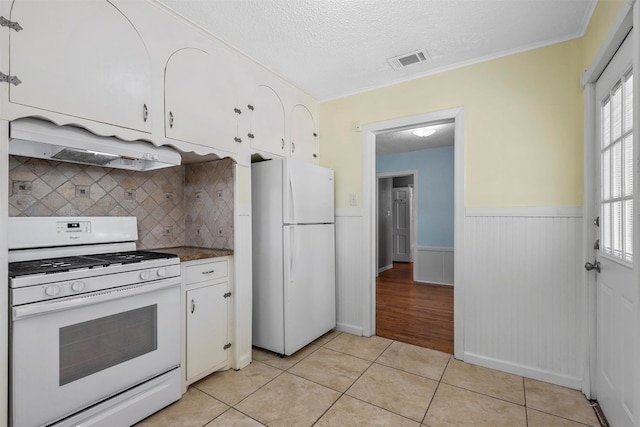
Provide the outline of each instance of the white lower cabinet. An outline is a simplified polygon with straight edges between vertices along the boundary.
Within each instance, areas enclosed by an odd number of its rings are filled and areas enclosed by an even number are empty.
[[[229,261],[227,257],[220,259],[211,259],[183,262],[183,275],[185,282],[184,304],[185,310],[185,340],[183,361],[184,387],[218,370],[226,368],[229,362],[229,353],[231,345],[229,337],[229,304],[231,295],[229,283]]]

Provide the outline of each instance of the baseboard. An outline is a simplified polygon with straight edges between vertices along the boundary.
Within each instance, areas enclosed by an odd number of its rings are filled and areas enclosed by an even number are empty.
[[[582,391],[582,378],[572,377],[533,367],[513,363],[476,354],[465,352],[462,359],[466,362],[493,369],[537,380],[554,384]]]
[[[441,285],[445,286],[449,286],[453,287],[455,285],[452,283],[448,283],[432,281],[428,281],[414,280],[414,282],[419,283],[428,284]]]
[[[358,326],[345,324],[343,323],[337,323],[336,328],[337,331],[344,332],[359,336],[363,336],[363,328]]]
[[[249,352],[249,354],[247,354],[242,357],[238,358],[239,359],[235,361],[237,362],[231,366],[234,370],[238,370],[243,368],[249,365],[252,361],[252,352]]]
[[[388,265],[384,267],[378,269],[378,274],[382,273],[383,272],[393,268],[393,264],[389,265]]]

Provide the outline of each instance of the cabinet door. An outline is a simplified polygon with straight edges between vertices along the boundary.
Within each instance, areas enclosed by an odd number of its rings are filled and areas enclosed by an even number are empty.
[[[315,129],[315,123],[312,114],[304,105],[298,104],[293,108],[291,116],[291,126],[290,130],[291,146],[291,157],[312,163],[318,163],[317,136]]]
[[[286,156],[287,152],[285,142],[285,117],[284,108],[281,100],[275,91],[270,87],[261,85],[256,88],[248,108],[250,116],[250,131],[248,137],[251,142],[251,147],[256,150],[264,151],[281,156]]]
[[[22,83],[16,86],[10,84],[9,97],[11,102],[82,118],[147,132],[151,132],[151,122],[149,112],[151,70],[149,54],[142,40],[130,21],[112,4],[104,0],[82,1],[36,1],[14,0],[10,20],[17,21],[23,28],[20,32],[10,31],[10,74],[18,77]]]
[[[236,153],[240,144],[238,134],[237,92],[233,78],[222,62],[206,52],[193,48],[184,48],[174,53],[168,61],[165,72],[165,131],[168,138],[174,139]]]
[[[187,380],[206,371],[226,363],[228,356],[228,350],[224,347],[228,342],[228,298],[224,298],[228,288],[228,282],[218,283],[185,292],[186,293],[186,376]]]

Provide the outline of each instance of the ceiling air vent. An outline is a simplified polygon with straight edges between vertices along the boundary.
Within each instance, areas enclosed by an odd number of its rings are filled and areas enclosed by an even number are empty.
[[[395,71],[410,65],[429,61],[430,59],[428,52],[424,48],[416,51],[406,54],[398,56],[388,59],[389,63]]]

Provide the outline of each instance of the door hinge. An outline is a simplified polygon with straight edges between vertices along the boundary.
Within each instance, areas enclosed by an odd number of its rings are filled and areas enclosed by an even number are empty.
[[[13,76],[7,75],[1,72],[0,73],[0,82],[7,82],[16,86],[22,83],[17,76]]]
[[[18,22],[14,22],[7,19],[2,16],[0,16],[0,26],[4,27],[8,27],[18,32],[23,29]]]
[[[224,298],[228,298],[232,296],[232,293],[230,292],[228,292],[223,295]]]
[[[600,220],[599,222],[600,217],[598,215],[595,219],[594,217],[593,224],[597,227],[601,226],[600,225]]]
[[[226,350],[232,347],[232,344],[230,343],[228,343],[224,345],[223,349]]]

